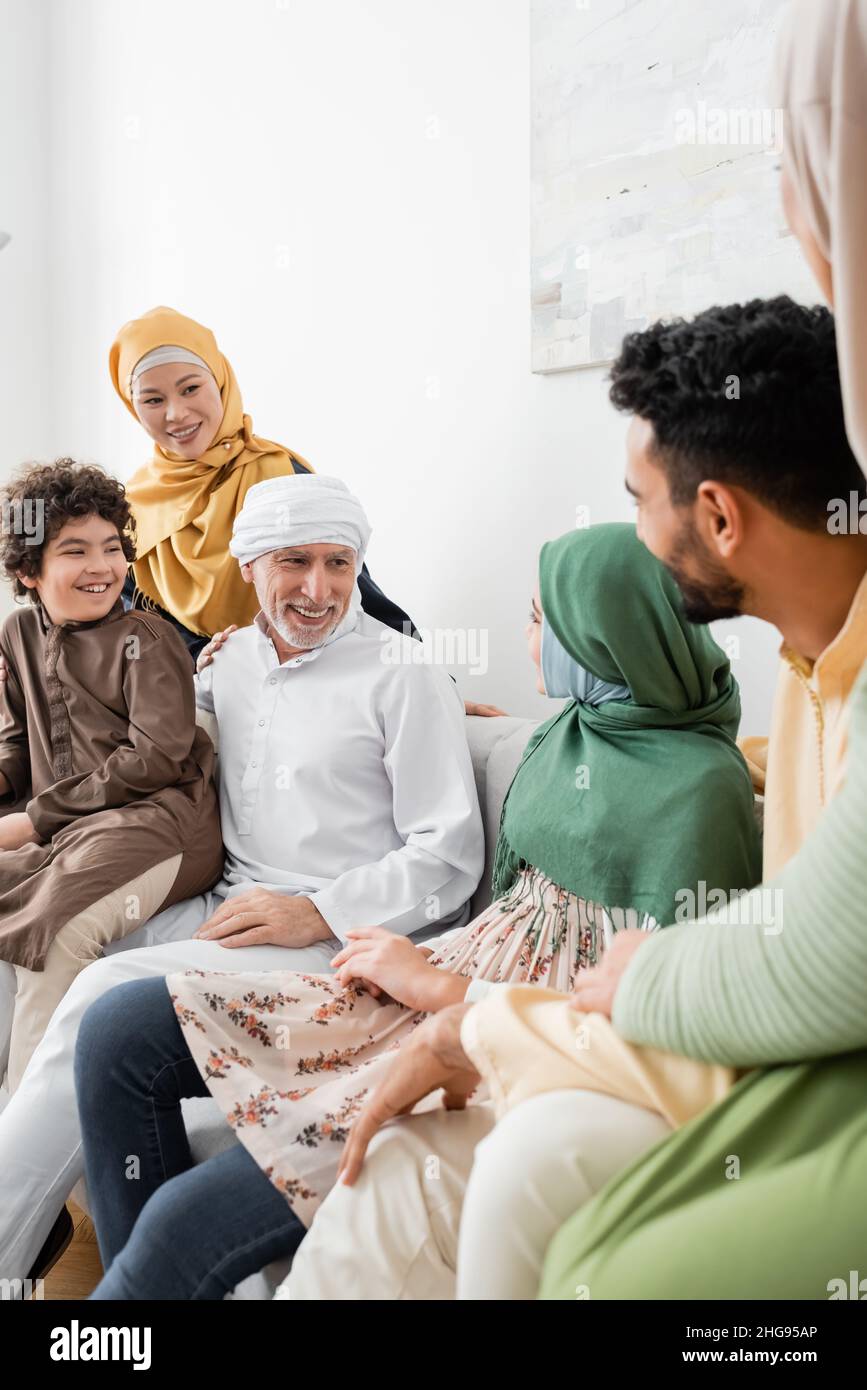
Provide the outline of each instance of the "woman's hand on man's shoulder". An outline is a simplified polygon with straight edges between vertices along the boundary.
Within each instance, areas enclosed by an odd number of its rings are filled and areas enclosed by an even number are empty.
[[[201,673],[213,660],[215,655],[233,632],[237,631],[239,625],[231,624],[224,630],[215,634],[199,654],[196,665],[196,673]]]

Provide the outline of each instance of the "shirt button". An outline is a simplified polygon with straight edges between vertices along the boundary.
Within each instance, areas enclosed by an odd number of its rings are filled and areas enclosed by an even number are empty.
[[[265,722],[263,719],[258,720],[259,726],[264,726]]]
[[[249,765],[253,768],[257,768],[257,763],[254,761]]]
[[[276,684],[276,678],[271,678],[269,682],[269,684],[273,686],[274,685]]]

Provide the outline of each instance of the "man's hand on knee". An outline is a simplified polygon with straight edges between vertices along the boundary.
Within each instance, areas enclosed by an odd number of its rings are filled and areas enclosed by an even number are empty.
[[[268,944],[293,948],[305,947],[320,941],[335,940],[330,929],[310,898],[305,896],[282,894],[263,889],[256,889],[228,899],[194,934],[194,939],[215,941],[228,948]]]

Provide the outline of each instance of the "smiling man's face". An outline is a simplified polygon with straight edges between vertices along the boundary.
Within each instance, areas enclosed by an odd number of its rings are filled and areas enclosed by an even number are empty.
[[[329,543],[314,543],[270,552],[241,567],[243,578],[254,583],[261,608],[271,625],[291,649],[304,650],[316,647],[328,638],[345,616],[351,600],[356,580],[356,552],[351,548]]]

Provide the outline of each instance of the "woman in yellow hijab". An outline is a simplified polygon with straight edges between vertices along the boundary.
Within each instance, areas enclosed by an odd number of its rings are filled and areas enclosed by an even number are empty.
[[[314,471],[302,457],[254,434],[231,366],[219,349],[211,331],[172,309],[161,306],[123,326],[110,351],[110,378],[124,403],[154,441],[153,455],[126,486],[137,526],[137,556],[123,593],[128,606],[152,608],[178,628],[195,658],[211,637],[232,624],[250,624],[258,608],[254,587],[245,584],[228,548],[233,521],[250,487],[273,476]],[[364,610],[396,630],[414,632],[411,621],[373,582],[365,567],[358,581]]]

